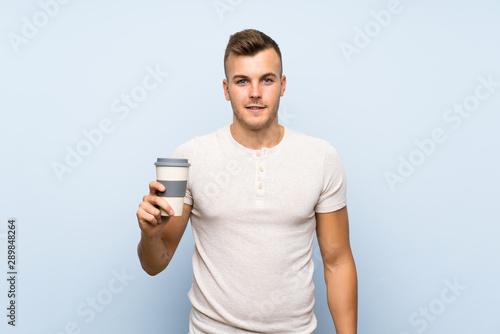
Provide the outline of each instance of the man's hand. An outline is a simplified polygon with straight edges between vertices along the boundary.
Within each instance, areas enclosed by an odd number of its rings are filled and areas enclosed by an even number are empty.
[[[174,216],[174,211],[167,201],[157,195],[158,191],[165,191],[165,187],[160,183],[156,181],[152,181],[149,185],[150,193],[143,197],[143,201],[140,203],[139,208],[136,214],[141,231],[147,238],[154,239],[159,239],[164,226],[170,219],[170,216]],[[163,209],[171,215],[162,217],[159,207]]]
[[[175,212],[165,199],[161,198],[156,193],[165,191],[165,187],[159,182],[154,181],[149,184],[150,193],[144,197],[136,214],[141,232],[141,238],[137,250],[141,265],[146,272],[151,275],[155,275],[159,273],[167,267],[178,246],[187,225],[191,212],[191,205],[184,204],[182,216],[173,217]],[[171,216],[161,216],[160,208],[165,210]]]

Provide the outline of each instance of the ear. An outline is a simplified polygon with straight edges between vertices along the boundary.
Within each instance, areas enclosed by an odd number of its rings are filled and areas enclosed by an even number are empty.
[[[280,96],[282,97],[284,94],[286,87],[286,76],[284,75],[282,75],[281,82],[281,89]]]
[[[231,101],[230,100],[228,81],[225,79],[223,79],[223,87],[225,98],[227,101]]]

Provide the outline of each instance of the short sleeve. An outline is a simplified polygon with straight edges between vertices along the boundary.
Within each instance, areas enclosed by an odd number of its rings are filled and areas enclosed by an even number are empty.
[[[324,213],[336,211],[341,209],[347,204],[346,197],[346,184],[344,168],[337,152],[328,142],[325,148],[325,154],[323,168],[323,183],[322,190],[315,208],[315,212],[320,213]]]
[[[193,156],[193,143],[194,142],[190,141],[181,145],[176,149],[172,155],[172,158],[177,158],[188,159],[188,162],[192,164]],[[188,173],[188,174],[188,176],[187,191],[184,199],[184,203],[189,205],[193,205],[193,199],[192,194],[190,188],[190,179],[189,175],[191,172],[191,167]]]

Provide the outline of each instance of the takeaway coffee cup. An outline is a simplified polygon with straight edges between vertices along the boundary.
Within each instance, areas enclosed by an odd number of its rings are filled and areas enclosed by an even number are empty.
[[[187,159],[162,158],[158,158],[155,163],[156,169],[157,181],[161,183],[165,186],[165,192],[158,192],[157,195],[163,198],[168,202],[175,212],[174,216],[182,216],[183,206],[187,183],[189,164]],[[165,210],[161,209],[161,216],[169,216]]]

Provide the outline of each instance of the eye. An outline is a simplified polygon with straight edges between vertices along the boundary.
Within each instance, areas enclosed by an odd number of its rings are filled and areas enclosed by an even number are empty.
[[[246,80],[244,79],[240,79],[242,80],[239,80],[235,83],[238,84],[245,84],[246,82]]]
[[[267,78],[263,79],[264,84],[265,83],[269,83],[268,84],[273,82],[274,81],[270,78]]]

